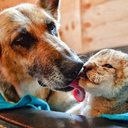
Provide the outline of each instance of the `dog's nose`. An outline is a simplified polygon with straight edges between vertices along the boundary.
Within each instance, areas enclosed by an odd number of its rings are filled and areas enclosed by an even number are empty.
[[[65,77],[69,79],[75,79],[82,68],[83,64],[83,62],[76,62],[78,63],[74,64],[75,65],[71,67],[67,72],[63,72]]]

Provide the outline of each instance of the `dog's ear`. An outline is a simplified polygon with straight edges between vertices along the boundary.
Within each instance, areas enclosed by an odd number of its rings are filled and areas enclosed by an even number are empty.
[[[57,20],[59,19],[59,12],[58,11],[60,3],[60,0],[37,0],[37,5],[43,8],[49,13]]]

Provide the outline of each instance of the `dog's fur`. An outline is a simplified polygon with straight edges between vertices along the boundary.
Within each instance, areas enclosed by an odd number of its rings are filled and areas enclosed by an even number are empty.
[[[0,13],[0,83],[1,93],[5,96],[7,100],[12,101],[16,101],[22,96],[29,93],[46,99],[50,91],[47,88],[39,93],[40,89],[40,84],[51,89],[56,90],[67,91],[73,89],[68,86],[78,74],[83,64],[77,55],[64,44],[59,37],[58,28],[59,16],[58,11],[60,0],[38,0],[35,5],[29,3],[18,5],[14,7],[9,8],[1,12]]]
[[[87,92],[87,96],[84,102],[73,108],[69,111],[67,112],[81,114],[88,116],[98,116],[101,114],[111,114],[128,112],[128,54],[123,53],[119,51],[117,51],[110,49],[104,49],[97,53],[93,56],[86,62],[84,66],[84,70],[82,71],[82,75],[80,76],[79,85],[84,88]]]

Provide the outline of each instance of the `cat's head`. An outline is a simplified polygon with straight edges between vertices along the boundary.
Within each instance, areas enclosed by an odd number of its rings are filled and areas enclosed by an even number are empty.
[[[87,91],[91,93],[92,95],[97,96],[102,96],[107,98],[111,98],[116,97],[124,90],[126,89],[126,85],[128,90],[128,55],[119,51],[114,50],[110,49],[104,49],[97,53],[88,60],[85,64],[83,69],[82,74],[79,81],[79,85],[85,89],[85,91]]]

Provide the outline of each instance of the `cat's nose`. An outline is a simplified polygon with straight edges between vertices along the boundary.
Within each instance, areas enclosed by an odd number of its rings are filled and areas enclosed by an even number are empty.
[[[93,69],[91,68],[93,67],[88,66],[90,67],[86,66],[84,66],[84,69],[83,70],[85,73]]]
[[[97,65],[90,63],[88,63],[83,66],[83,70],[80,72],[79,76],[86,79],[87,77],[88,79],[87,75],[88,71],[90,71]]]
[[[83,66],[83,70],[85,73],[93,69],[96,65],[92,63],[89,63]]]

